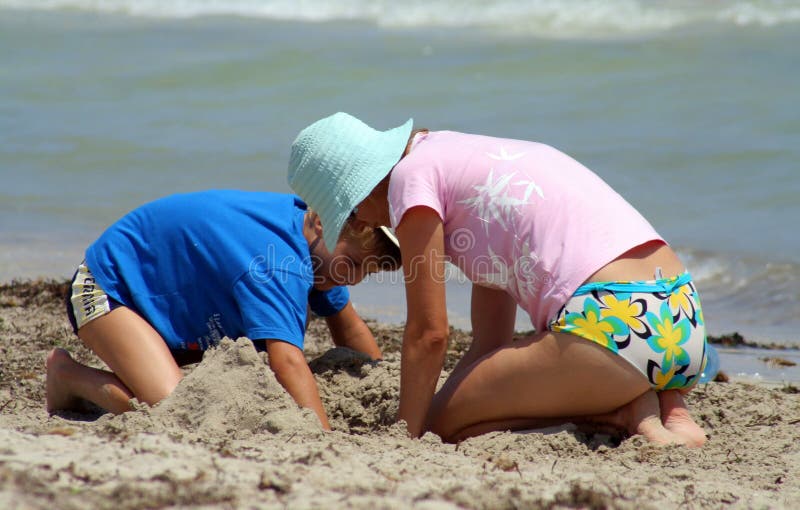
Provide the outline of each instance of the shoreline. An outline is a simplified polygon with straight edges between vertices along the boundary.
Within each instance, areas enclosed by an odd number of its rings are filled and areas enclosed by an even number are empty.
[[[0,282],[0,307],[9,305],[9,300],[22,299],[24,305],[37,304],[41,302],[36,296],[42,292],[49,293],[66,293],[70,282],[69,279],[45,277],[47,278],[15,278],[5,282]],[[754,349],[784,351],[795,351],[800,352],[800,346],[795,346],[780,342],[769,341],[765,342],[753,341],[747,339],[737,331],[715,335],[708,335],[708,343],[720,347],[738,349]],[[529,331],[515,331],[515,335],[521,336],[534,333],[534,329]],[[402,323],[381,322],[389,327],[402,327]],[[375,323],[380,322],[367,316],[363,320]],[[469,331],[450,327],[467,335]]]

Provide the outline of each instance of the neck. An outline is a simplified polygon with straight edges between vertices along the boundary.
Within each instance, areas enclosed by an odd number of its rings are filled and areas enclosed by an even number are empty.
[[[316,236],[309,244],[309,251],[312,255],[313,254],[316,248],[319,243],[323,238],[322,236]]]
[[[372,191],[369,196],[369,200],[377,206],[376,209],[381,212],[381,216],[378,220],[377,224],[382,225],[389,225],[390,221],[388,203],[388,193],[390,178],[390,173]]]
[[[308,244],[310,260],[315,277],[315,281],[319,282],[320,277],[324,282],[320,285],[314,285],[319,290],[326,290],[327,280],[323,276],[321,269],[323,261],[321,254],[318,253],[319,249],[318,246],[323,240],[321,233],[316,227],[316,223],[315,216],[306,211],[304,218],[303,225],[303,234]]]

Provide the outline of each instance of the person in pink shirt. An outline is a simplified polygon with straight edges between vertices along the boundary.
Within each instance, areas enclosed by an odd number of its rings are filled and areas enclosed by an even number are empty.
[[[697,383],[706,361],[706,336],[699,298],[689,273],[671,248],[641,214],[594,173],[564,153],[540,143],[445,131],[412,130],[412,120],[390,131],[377,131],[346,113],[337,113],[305,128],[292,145],[288,183],[321,217],[326,245],[333,247],[345,222],[375,226],[392,225],[401,244],[408,314],[403,338],[399,419],[406,421],[410,434],[416,437],[429,430],[452,442],[490,431],[535,428],[565,423],[614,425],[630,434],[641,434],[653,442],[702,446],[707,436],[689,414],[682,396]],[[446,264],[456,265],[472,282],[471,311],[473,342],[439,391],[435,392],[448,341],[445,284]],[[517,304],[529,314],[537,333],[522,339],[513,339]]]

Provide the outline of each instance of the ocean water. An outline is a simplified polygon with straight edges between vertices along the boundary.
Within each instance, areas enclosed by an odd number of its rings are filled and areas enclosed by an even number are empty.
[[[558,147],[593,169],[636,206],[679,252],[698,282],[710,334],[739,331],[749,339],[800,344],[800,0],[707,2],[624,0],[411,1],[125,0],[0,0],[0,279],[69,276],[86,246],[124,212],[166,194],[218,187],[289,192],[285,177],[290,144],[302,127],[336,111],[348,111],[382,130],[413,117],[419,126],[536,140]],[[353,289],[354,303],[364,315],[399,323],[406,313],[399,275],[383,275]],[[455,274],[447,295],[451,323],[469,329],[469,289]],[[520,312],[517,327],[525,330],[530,324]]]

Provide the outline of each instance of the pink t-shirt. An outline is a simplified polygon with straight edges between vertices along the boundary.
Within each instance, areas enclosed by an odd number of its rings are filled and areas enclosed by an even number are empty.
[[[530,316],[535,329],[541,331],[572,295],[592,274],[628,250],[648,241],[662,239],[654,229],[631,205],[590,170],[560,151],[540,143],[443,131],[416,136],[410,153],[394,167],[390,178],[389,201],[392,226],[396,228],[407,210],[416,206],[426,206],[436,211],[443,220],[446,255],[474,284],[506,290]]]

